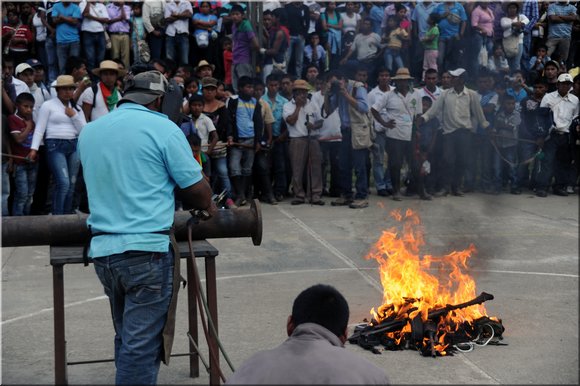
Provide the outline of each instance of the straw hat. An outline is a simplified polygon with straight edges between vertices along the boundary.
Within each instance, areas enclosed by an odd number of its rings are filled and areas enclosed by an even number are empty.
[[[100,64],[99,68],[92,69],[92,73],[97,76],[100,76],[100,72],[103,71],[107,70],[116,71],[118,76],[124,76],[127,72],[128,71],[119,69],[118,64],[115,62],[111,60],[105,60],[100,63]]]
[[[77,86],[74,80],[73,76],[69,75],[61,75],[56,78],[56,83],[53,87],[57,88],[62,87],[76,87]]]
[[[414,79],[410,74],[410,70],[409,72],[408,68],[402,67],[398,69],[395,76],[390,79],[393,80],[412,80]]]
[[[294,81],[292,89],[295,90],[306,90],[306,91],[310,90],[310,88],[308,82],[304,80],[300,79]]]
[[[198,64],[194,71],[197,72],[203,67],[209,67],[213,70],[211,71],[215,71],[215,65],[211,64],[207,61],[205,60],[201,60]]]

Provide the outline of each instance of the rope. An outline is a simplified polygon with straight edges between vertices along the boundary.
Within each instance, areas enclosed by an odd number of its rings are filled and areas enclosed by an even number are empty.
[[[502,160],[512,167],[528,164],[532,162],[542,154],[542,149],[540,149],[530,158],[524,161],[514,163],[507,159],[502,155],[500,150],[499,150],[495,141],[490,138],[489,140],[493,148],[500,158]],[[532,143],[536,144],[536,142],[531,140],[519,139],[496,135],[492,136],[499,138],[505,138],[525,142]]]

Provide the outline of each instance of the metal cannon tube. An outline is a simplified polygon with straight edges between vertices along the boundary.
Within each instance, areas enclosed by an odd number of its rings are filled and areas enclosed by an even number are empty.
[[[18,216],[2,218],[2,247],[34,246],[39,245],[65,246],[70,245],[82,245],[88,240],[89,232],[86,222],[88,214],[73,214],[71,215],[39,216]],[[260,245],[262,238],[262,219],[260,205],[257,200],[252,200],[248,209],[220,209],[215,216],[206,221],[201,221],[193,227],[193,239],[198,240],[217,238],[232,238],[251,237],[254,245]],[[174,224],[177,241],[187,241],[187,222],[191,217],[189,211],[175,212]]]

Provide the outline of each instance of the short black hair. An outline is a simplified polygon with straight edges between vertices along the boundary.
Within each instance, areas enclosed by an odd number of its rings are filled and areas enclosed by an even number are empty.
[[[193,147],[197,147],[201,146],[201,139],[198,133],[197,132],[192,132],[186,137],[189,144]]]
[[[438,71],[437,70],[433,68],[430,68],[425,71],[425,76],[427,75],[434,74],[438,75]]]
[[[87,62],[84,58],[77,56],[70,56],[66,59],[65,68],[65,73],[70,75],[75,70],[79,69],[84,65],[86,66]]]
[[[251,77],[247,76],[243,76],[239,78],[238,83],[238,89],[240,89],[248,85],[253,85],[253,80]]]
[[[34,104],[35,102],[34,96],[30,93],[26,92],[23,92],[18,95],[15,100],[15,104],[18,105],[25,102],[30,102]]]
[[[422,102],[426,102],[430,104],[431,105],[433,104],[433,100],[428,96],[423,96],[422,98]]]
[[[254,79],[253,77],[253,82],[254,86],[261,86],[265,87],[265,84],[263,80],[259,77],[255,77]]]
[[[275,73],[270,73],[266,78],[266,83],[273,81],[275,81],[279,82],[280,80],[280,75]]]
[[[242,14],[244,14],[244,9],[241,5],[237,4],[233,4],[231,7],[230,12],[230,14],[234,12],[238,12]]]
[[[199,103],[204,104],[204,100],[202,96],[197,94],[193,94],[188,100],[188,104],[190,105],[193,103]]]
[[[301,292],[294,301],[292,309],[292,320],[295,326],[305,323],[313,323],[321,325],[339,337],[344,334],[348,324],[349,314],[349,309],[347,301],[341,293],[332,286],[321,284],[317,284]]]

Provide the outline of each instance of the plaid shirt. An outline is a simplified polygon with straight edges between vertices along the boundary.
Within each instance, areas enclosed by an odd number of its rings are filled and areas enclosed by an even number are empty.
[[[527,16],[530,22],[523,28],[526,33],[530,33],[539,18],[538,0],[525,0],[522,9],[522,13]]]

